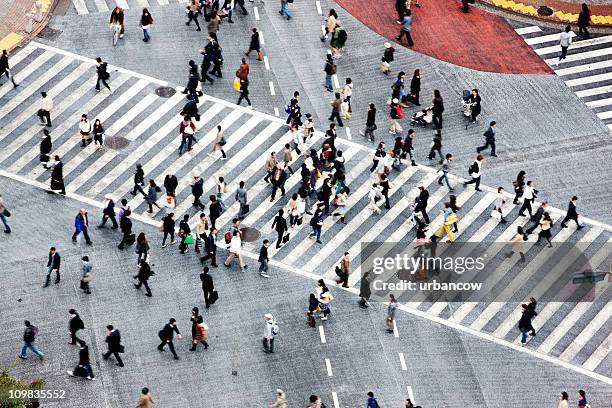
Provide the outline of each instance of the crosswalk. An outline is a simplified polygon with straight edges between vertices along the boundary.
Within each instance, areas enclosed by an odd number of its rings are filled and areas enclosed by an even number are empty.
[[[291,166],[297,173],[290,174],[286,183],[287,195],[270,202],[270,185],[262,180],[264,162],[273,150],[278,152],[293,138],[283,120],[206,95],[200,99],[201,120],[196,123],[198,141],[191,152],[178,156],[180,111],[185,101],[182,92],[163,99],[153,91],[164,82],[116,67],[111,67],[111,93],[106,90],[94,92],[95,72],[94,61],[32,42],[12,56],[11,64],[20,88],[0,87],[0,168],[14,175],[44,183],[49,183],[50,171],[43,169],[37,159],[41,128],[35,115],[39,105],[39,93],[45,90],[54,100],[52,136],[54,152],[63,158],[66,190],[100,203],[108,193],[116,199],[127,198],[134,213],[158,220],[171,210],[178,219],[187,214],[193,224],[199,212],[192,205],[189,187],[195,174],[203,175],[205,196],[213,193],[218,176],[226,177],[229,190],[224,199],[227,209],[216,222],[221,234],[228,229],[239,208],[233,196],[239,182],[245,180],[251,211],[242,224],[257,229],[274,243],[276,237],[270,227],[275,216],[298,188],[303,157],[295,157]],[[520,315],[520,304],[506,301],[511,292],[546,299],[550,291],[558,291],[557,302],[541,302],[535,324],[539,333],[526,347],[595,372],[610,365],[611,325],[610,289],[604,283],[597,289],[598,297],[593,300],[594,292],[577,294],[576,289],[561,272],[566,270],[571,260],[569,255],[562,253],[561,242],[582,244],[595,269],[609,269],[612,226],[588,221],[584,229],[577,231],[573,225],[565,229],[554,228],[553,250],[535,244],[536,235],[531,235],[525,245],[526,262],[522,265],[516,257],[505,259],[503,246],[528,219],[517,216],[518,208],[509,199],[502,209],[509,222],[503,225],[489,215],[496,197],[494,191],[485,187],[483,192],[462,188],[460,179],[452,177],[460,207],[457,240],[482,244],[496,272],[486,277],[486,287],[492,288],[488,303],[476,298],[434,301],[421,293],[397,293],[399,300],[408,306],[511,342],[517,342],[516,324]],[[271,246],[270,258],[285,265],[330,279],[344,252],[348,251],[352,262],[349,285],[359,288],[363,267],[374,258],[397,252],[410,252],[415,241],[415,226],[410,216],[418,185],[423,185],[431,192],[427,208],[432,220],[430,234],[443,222],[441,207],[448,198],[448,188],[437,184],[435,171],[425,166],[405,166],[391,173],[390,209],[376,215],[368,208],[368,192],[375,179],[370,171],[372,151],[347,139],[339,139],[338,144],[346,159],[347,180],[350,191],[345,225],[334,215],[324,219],[320,244],[309,238],[309,220],[291,230],[289,242],[278,250]],[[130,196],[134,167],[142,163],[146,178],[155,179],[160,184],[166,174],[175,174],[179,180],[176,208],[166,208],[162,197],[158,202],[161,208],[149,214],[141,196]],[[124,149],[81,147],[77,124],[82,113],[102,121],[107,137],[120,136],[129,143]],[[211,154],[217,125],[221,125],[226,141],[227,161]],[[536,280],[536,272],[554,260],[558,263],[543,280]],[[311,148],[321,149],[321,134],[316,134]],[[556,221],[564,214],[554,208],[551,212]],[[245,248],[254,252],[258,250],[257,242]],[[460,247],[466,256],[474,250]]]
[[[606,35],[585,39],[580,39],[574,34],[572,44],[569,48],[567,58],[558,64],[558,58],[560,54],[559,37],[560,31],[536,26],[527,26],[514,29],[545,61],[565,83],[608,127],[612,130],[612,35]]]
[[[142,9],[157,5],[182,4],[188,3],[188,0],[72,0],[73,5],[78,15],[103,12],[110,12],[116,6],[118,6],[125,10],[134,9],[141,11]]]

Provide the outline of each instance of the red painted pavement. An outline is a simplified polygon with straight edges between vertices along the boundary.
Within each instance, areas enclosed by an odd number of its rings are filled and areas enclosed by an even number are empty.
[[[412,0],[413,23],[412,28],[412,36],[415,43],[414,50],[440,60],[480,71],[520,74],[553,74],[552,70],[523,40],[505,20],[495,15],[470,6],[469,14],[462,13],[460,0],[420,0],[421,8],[416,8]],[[397,16],[394,6],[396,0],[335,0],[338,4],[363,23],[379,34],[394,41],[401,28],[396,22]],[[402,45],[407,46],[406,40],[402,38]]]

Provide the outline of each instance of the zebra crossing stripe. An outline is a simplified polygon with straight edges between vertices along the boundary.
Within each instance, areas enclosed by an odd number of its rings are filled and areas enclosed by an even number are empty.
[[[612,59],[606,60],[597,62],[593,62],[572,67],[556,69],[555,72],[558,76],[563,76],[581,73],[600,69],[604,69],[612,67]]]
[[[581,41],[573,43],[570,48],[572,50],[583,48],[591,46],[596,45],[606,44],[612,42],[612,35],[604,36]],[[541,56],[553,53],[560,53],[560,46],[556,45],[552,46],[534,49],[535,53]]]
[[[560,259],[555,261],[555,266],[546,274],[546,278],[538,282],[535,288],[531,289],[526,298],[533,297],[537,299],[541,298],[552,285],[566,273],[568,269],[576,260],[576,254],[571,251]],[[494,336],[502,338],[506,336],[515,326],[519,319],[521,314],[521,307],[519,304],[502,324],[497,327],[493,334]],[[575,245],[584,252],[603,231],[598,228],[591,228]],[[522,282],[528,282],[527,280]]]
[[[564,64],[574,62],[595,58],[600,57],[607,56],[612,54],[612,48],[604,48],[596,50],[568,54],[566,58],[563,61]],[[550,65],[556,63],[558,60],[558,58],[545,59],[545,63]],[[560,52],[560,47],[558,47],[556,51]]]
[[[76,9],[77,13],[77,14],[81,15],[88,14],[89,12],[87,8],[84,0],[72,0],[72,2]]]
[[[120,7],[125,10],[129,9],[129,6],[126,0],[115,0],[116,5]]]
[[[596,114],[597,117],[603,120],[612,118],[612,111],[606,111],[604,112],[600,112]]]
[[[593,83],[607,81],[612,79],[612,73],[609,72],[601,74],[588,76],[571,80],[565,81],[565,84],[570,87],[585,85]]]
[[[105,1],[106,0],[94,0],[94,3],[98,12],[108,12],[109,10],[109,9]]]
[[[43,74],[38,76],[35,80],[26,87],[20,89],[16,96],[12,98],[0,108],[0,119],[5,116],[22,103],[35,91],[52,78],[57,75],[57,71],[47,70]],[[39,68],[53,57],[53,53],[45,52],[34,61],[30,63],[21,71],[17,73],[27,77]],[[55,64],[54,68],[63,68],[69,64],[69,60],[62,59]],[[0,99],[12,89],[9,87],[0,88]]]
[[[533,33],[540,32],[542,31],[540,27],[536,26],[529,26],[527,27],[519,28],[515,29],[515,32],[520,35],[524,35]]]
[[[612,105],[612,98],[606,98],[604,99],[596,100],[584,103],[590,108],[595,108]]]
[[[63,134],[71,128],[77,126],[78,120],[65,120],[58,126],[53,128],[53,135],[54,143],[52,155],[56,154],[60,138]],[[17,160],[9,167],[9,171],[13,173],[19,173],[27,164],[36,159],[39,155],[37,150],[29,150]],[[91,98],[85,105],[81,106],[83,112],[87,112],[94,108],[108,96],[108,92],[103,94],[98,94]],[[28,173],[29,178],[35,179],[46,171],[41,167],[37,167]],[[129,79],[125,74],[111,83],[115,86],[122,84]],[[73,104],[78,102],[78,96],[73,99],[71,98],[67,101],[61,103],[67,103],[63,106],[64,110]],[[19,138],[22,144],[26,143],[28,139],[31,135],[23,135],[23,139]],[[87,84],[85,82],[79,90],[84,92]],[[74,140],[74,138],[69,136],[70,139]]]
[[[566,361],[571,362],[584,347],[589,340],[593,337],[609,319],[612,314],[612,302],[607,302],[604,306],[579,334],[574,339],[562,353],[559,358]]]
[[[178,132],[179,124],[182,119],[182,115],[176,115],[176,117],[170,120],[152,136],[145,141],[136,151],[130,154],[129,158],[121,162],[121,173],[127,170],[133,165],[162,139],[168,136],[171,132],[175,132],[176,136],[159,151],[154,157],[143,164],[143,169],[145,174],[149,174],[168,158],[169,155],[177,151],[180,140],[180,136]],[[223,110],[223,107],[217,104],[213,104],[208,110],[201,115],[200,127],[212,120],[218,114]],[[110,194],[115,197],[120,197],[133,187],[133,182],[129,177],[117,188]],[[203,104],[204,97],[199,101]]]
[[[150,5],[148,1],[146,0],[135,0],[139,8],[146,8],[150,7]]]
[[[557,33],[553,34],[523,39],[529,46],[537,45],[549,42],[559,42],[560,37],[560,33]],[[570,32],[570,37],[573,38],[577,36],[574,32]]]
[[[576,96],[580,98],[584,98],[603,94],[607,93],[612,92],[612,85],[608,85],[606,86],[599,87],[578,91],[574,92]]]
[[[609,354],[612,347],[612,331],[608,336],[597,348],[589,357],[585,363],[581,366],[584,368],[592,371],[596,369],[607,356]]]
[[[22,61],[27,58],[30,54],[37,49],[31,43],[27,43],[24,47],[19,50],[13,52],[15,53],[9,55],[9,64],[12,70]]]

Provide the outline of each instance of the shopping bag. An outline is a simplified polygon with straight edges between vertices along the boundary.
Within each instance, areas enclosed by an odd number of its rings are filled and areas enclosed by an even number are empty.
[[[233,89],[236,91],[240,91],[240,80],[239,78],[235,78],[233,84]]]
[[[218,292],[215,290],[214,289],[210,296],[209,301],[212,304],[214,304],[219,298]]]
[[[188,234],[185,238],[184,240],[184,244],[188,245],[193,243],[194,241],[193,235],[192,234]]]
[[[491,217],[492,217],[497,220],[501,220],[502,216],[502,215],[498,210],[494,209],[493,209],[491,213]]]
[[[258,61],[262,61],[263,59],[263,54],[260,50],[257,54],[257,59]]]

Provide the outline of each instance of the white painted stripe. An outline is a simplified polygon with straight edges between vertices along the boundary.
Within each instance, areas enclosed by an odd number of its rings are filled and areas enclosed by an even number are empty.
[[[321,341],[321,343],[326,343],[326,339],[324,330],[324,326],[323,325],[319,325],[318,328],[319,328],[319,332]]]
[[[414,398],[413,390],[411,386],[407,386],[407,389],[408,397],[413,405],[416,405],[416,402]]]
[[[557,34],[553,34],[540,36],[524,39],[524,40],[527,44],[532,46],[549,42],[557,42],[558,44],[560,37],[560,33],[555,33]],[[573,38],[577,36],[574,32],[570,32],[570,34],[571,38]]]
[[[403,371],[407,371],[407,368],[405,360],[404,355],[403,353],[399,353],[399,357],[401,368]]]
[[[89,12],[87,8],[84,0],[72,0],[73,5],[74,5],[77,12],[77,14],[81,15],[88,14]]]
[[[334,87],[336,88],[334,89],[339,89],[340,87],[338,78],[337,74],[334,74],[332,77]]]
[[[316,0],[315,2],[317,10],[317,13],[320,15],[322,15],[322,11],[321,4],[319,0]]]
[[[519,28],[515,29],[515,32],[520,35],[523,35],[542,31],[540,27],[536,26],[529,26],[527,27]]]
[[[612,105],[612,98],[607,98],[603,99],[587,102],[584,104],[590,108],[595,108]]]
[[[129,9],[129,6],[126,0],[114,0],[116,4],[117,5],[123,9],[125,10]]]
[[[259,14],[258,7],[254,6],[253,8],[253,12],[255,17],[255,20],[258,21],[260,20],[260,16]]]
[[[608,302],[597,314],[561,354],[559,358],[569,362],[574,359],[574,358],[593,337],[609,319],[612,314],[612,302]]]
[[[32,40],[32,44],[37,47],[70,57],[81,61],[88,62],[90,65],[95,66],[96,62],[94,59],[86,57],[67,51],[38,42]],[[117,71],[122,73],[126,73],[132,76],[137,78],[146,80],[152,83],[162,86],[166,86],[169,84],[167,82],[162,80],[120,67],[108,64],[108,68],[109,72],[113,71]]]
[[[130,141],[134,141],[155,124],[172,109],[179,103],[183,101],[184,97],[182,93],[177,92],[148,116],[148,120],[141,121],[138,125],[127,134],[125,138]],[[112,172],[120,171],[124,163],[121,163],[114,167],[111,173],[107,174],[93,186],[90,188],[89,193],[94,197],[100,193],[116,179],[110,176]],[[91,170],[94,174],[102,168],[115,157],[117,156],[118,152],[114,150],[107,150],[105,154],[92,165]],[[87,181],[88,175],[84,174],[76,178],[71,184],[76,190]],[[128,170],[126,167],[123,171]]]
[[[150,7],[150,5],[148,1],[146,0],[135,0],[138,6],[138,7],[142,8],[146,8]]]
[[[399,338],[399,332],[398,332],[396,320],[394,318],[393,323],[393,330],[394,336],[395,338]]]
[[[334,408],[340,408],[340,406],[338,396],[336,392],[332,392],[332,398],[334,406]]]
[[[607,127],[612,130],[612,124],[608,124]]]
[[[603,119],[601,120],[608,119],[612,118],[612,111],[603,111],[605,112],[600,112],[596,114],[598,118]]]
[[[148,85],[148,81],[140,80],[126,91],[117,97],[117,91],[112,95],[116,98],[97,115],[91,115],[90,110],[81,112],[87,112],[91,123],[92,127],[95,119],[99,119],[103,123],[119,110],[143,89]],[[54,145],[54,153],[62,157],[69,151],[80,143],[80,137],[69,137],[62,145],[58,147]],[[88,156],[78,155],[65,164],[64,177],[78,166]],[[35,169],[37,175],[42,173],[44,170],[41,166]],[[73,126],[77,125],[77,118],[75,118]],[[99,93],[95,96],[106,95],[106,93]],[[95,149],[92,143],[89,147],[93,150]],[[50,176],[47,181],[50,182]]]
[[[547,272],[546,279],[540,280],[534,288],[530,290],[529,294],[525,298],[533,297],[539,299],[548,291],[551,286],[555,284],[575,261],[577,256],[575,252],[570,251],[563,256],[558,255],[553,268]],[[522,308],[519,304],[510,314],[494,331],[493,335],[497,337],[505,337],[516,325],[521,315]],[[591,228],[575,245],[584,252],[600,234],[602,230],[598,228]]]
[[[325,25],[321,25],[322,35],[325,35],[326,33],[326,27]]]
[[[260,44],[263,46],[264,44],[265,46],[265,43],[264,36],[262,31],[259,31]]]
[[[274,96],[276,94],[275,91],[273,81],[269,81],[269,86],[271,95]]]
[[[612,47],[595,50],[569,54],[563,61],[563,63],[567,63],[605,56],[612,55]],[[551,65],[558,62],[558,58],[554,57],[544,61],[548,64]],[[557,50],[560,51],[560,46]]]
[[[10,99],[7,103],[3,104],[0,110],[0,119],[21,103],[35,91],[46,83],[50,79],[57,75],[57,73],[47,69],[31,83],[26,88],[24,84],[17,89],[18,93]],[[15,78],[16,82],[22,82],[25,78],[29,76],[53,57],[54,53],[44,52],[44,53],[28,64],[23,70],[15,74]],[[0,98],[1,98],[14,88],[8,86],[0,88]],[[62,59],[57,63],[70,63],[69,59]],[[19,76],[20,80],[16,81]]]
[[[10,72],[14,72],[15,75],[19,71],[15,71],[15,67],[22,61],[29,56],[32,52],[36,50],[36,47],[31,43],[27,43],[24,47],[18,50],[14,51],[14,54],[9,54],[9,66],[12,67]]]
[[[157,0],[158,4],[161,5],[167,5],[169,4],[169,0]]]
[[[278,117],[280,116],[279,111],[280,110],[276,107],[274,107],[274,114],[277,118]]]
[[[569,75],[586,72],[599,69],[604,69],[612,67],[612,58],[607,60],[584,64],[566,68],[556,69],[555,72],[558,76],[562,76]]]
[[[109,11],[109,9],[105,1],[103,0],[94,0],[94,3],[98,12],[105,12]]]
[[[0,130],[0,141],[4,140],[11,133],[25,122],[31,120],[33,115],[35,115],[39,108],[39,104],[31,104],[26,108],[15,118],[8,123],[2,126]],[[64,78],[50,90],[46,91],[49,97],[54,98],[64,91],[75,81],[89,69],[89,66],[85,64],[80,64],[76,69]],[[59,115],[71,104],[75,101],[74,94],[82,95],[86,89],[90,89],[90,87],[81,86],[82,93],[73,92],[66,98],[62,99],[61,103],[55,104],[52,114],[52,121],[55,116]],[[0,152],[0,163],[16,150],[9,151],[9,147],[5,147]],[[30,136],[40,131],[40,126],[36,124],[32,126],[25,132]],[[17,145],[16,148],[20,147],[22,145]]]
[[[270,66],[269,62],[268,57],[267,55],[264,55],[263,58],[264,65],[266,70],[270,70]]]
[[[328,377],[332,377],[333,375],[330,359],[329,358],[325,358],[325,363]]]
[[[350,129],[347,125],[345,128],[346,135],[349,140],[352,140],[352,137]]]
[[[608,336],[591,355],[583,365],[583,368],[590,370],[595,370],[607,356],[609,354],[612,347],[612,331]]]
[[[612,35],[604,36],[581,41],[575,42],[570,46],[570,50],[578,49],[592,46],[597,45],[606,44],[612,42]],[[543,47],[544,48],[534,49],[534,51],[540,56],[553,53],[560,53],[560,46],[556,45],[555,46]]]
[[[599,82],[608,81],[612,79],[612,73],[608,72],[603,74],[593,75],[565,81],[565,84],[570,87],[584,85]]]
[[[577,97],[582,98],[599,95],[612,92],[612,85],[609,85],[605,86],[578,91],[574,92]]]

